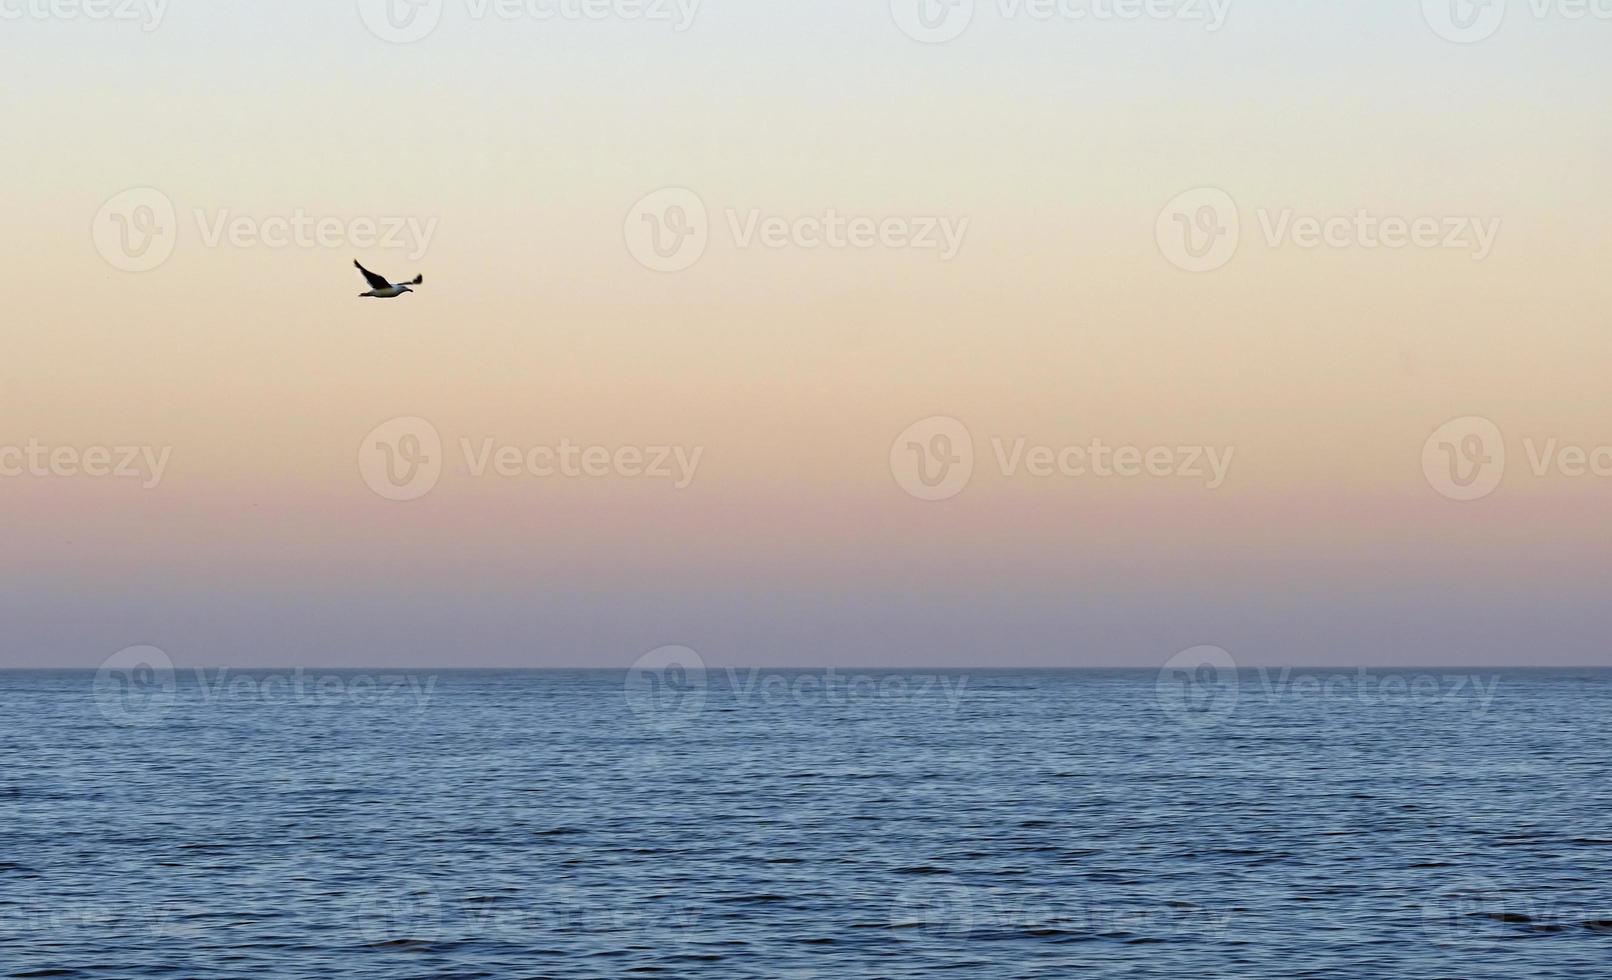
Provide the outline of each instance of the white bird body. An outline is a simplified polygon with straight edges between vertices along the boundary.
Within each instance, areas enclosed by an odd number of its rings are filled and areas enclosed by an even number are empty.
[[[392,283],[384,277],[367,269],[355,260],[354,264],[371,287],[369,291],[359,294],[361,298],[394,298],[413,291],[411,287],[423,284],[423,276],[418,276],[408,283]]]

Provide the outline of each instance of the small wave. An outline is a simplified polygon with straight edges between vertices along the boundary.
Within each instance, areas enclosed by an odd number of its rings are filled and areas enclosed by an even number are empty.
[[[967,939],[979,941],[1018,941],[1031,940],[1044,943],[1062,943],[1094,941],[1100,937],[1090,932],[1050,927],[1026,927],[1020,929],[976,931],[967,934]]]
[[[424,940],[405,938],[377,942],[368,944],[363,948],[374,949],[383,949],[413,951],[423,951],[431,948],[433,944]]]

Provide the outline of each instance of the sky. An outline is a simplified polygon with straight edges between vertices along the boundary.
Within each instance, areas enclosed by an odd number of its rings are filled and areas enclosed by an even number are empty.
[[[1,117],[8,122],[0,373],[0,666],[95,666],[125,647],[154,644],[180,665],[626,666],[655,647],[687,645],[713,665],[1158,666],[1188,647],[1221,646],[1241,664],[1610,664],[1607,548],[1612,542],[1612,285],[1608,243],[1612,11],[1534,2],[1293,4],[1271,0],[992,0],[919,10],[917,0],[813,0],[428,2],[416,10],[359,0],[250,3],[0,0]],[[395,300],[364,299],[354,260],[419,288]]]

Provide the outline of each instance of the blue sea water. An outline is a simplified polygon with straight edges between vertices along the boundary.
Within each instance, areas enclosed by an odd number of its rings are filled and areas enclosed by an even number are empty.
[[[1612,973],[1612,673],[1597,671],[1348,671],[1171,677],[1151,671],[321,672],[0,672],[0,977],[670,977],[1585,978]]]

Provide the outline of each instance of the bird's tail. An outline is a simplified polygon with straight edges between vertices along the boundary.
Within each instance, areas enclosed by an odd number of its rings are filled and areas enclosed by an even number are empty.
[[[416,278],[409,283],[411,285],[422,285],[424,280],[423,275],[417,275]]]

